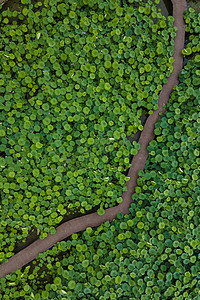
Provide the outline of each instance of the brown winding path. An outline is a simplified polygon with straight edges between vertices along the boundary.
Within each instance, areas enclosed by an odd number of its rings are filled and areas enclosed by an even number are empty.
[[[13,272],[22,267],[37,257],[39,253],[43,252],[52,247],[56,243],[66,238],[74,233],[85,230],[88,227],[94,227],[98,226],[106,221],[111,221],[116,218],[117,213],[121,212],[124,214],[128,214],[130,205],[132,201],[132,195],[137,184],[138,171],[144,169],[148,154],[147,147],[149,143],[154,137],[154,126],[159,117],[159,113],[163,113],[165,111],[163,107],[167,103],[174,86],[178,84],[178,77],[181,70],[182,69],[183,59],[181,51],[184,47],[185,31],[185,26],[183,16],[184,11],[187,9],[187,5],[186,0],[172,0],[173,6],[173,10],[174,24],[178,29],[175,39],[173,59],[175,59],[173,66],[173,71],[170,76],[167,83],[164,86],[159,96],[158,103],[159,109],[149,116],[146,122],[142,133],[139,140],[141,147],[137,155],[133,157],[132,165],[127,176],[131,178],[127,183],[127,191],[122,193],[123,202],[116,206],[105,210],[105,215],[100,216],[96,213],[94,213],[71,220],[57,227],[56,232],[54,235],[49,234],[45,239],[41,240],[39,239],[9,259],[8,262],[5,262],[0,265],[0,278],[4,277],[8,274]]]

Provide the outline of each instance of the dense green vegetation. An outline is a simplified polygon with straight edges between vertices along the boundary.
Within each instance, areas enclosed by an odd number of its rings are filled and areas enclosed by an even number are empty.
[[[28,266],[1,280],[3,299],[9,299],[13,294],[15,299],[21,295],[26,299],[125,299],[168,299],[179,300],[199,299],[200,277],[199,271],[200,267],[199,253],[200,247],[200,235],[199,214],[200,208],[199,181],[200,160],[199,156],[200,146],[199,128],[200,116],[200,105],[199,88],[194,83],[200,64],[190,60],[180,74],[180,83],[173,92],[167,107],[167,111],[157,123],[155,129],[156,139],[150,143],[148,149],[150,154],[144,171],[140,171],[136,192],[133,196],[134,202],[131,206],[129,215],[118,214],[118,218],[111,223],[107,222],[96,228],[88,228],[83,232],[76,234],[64,241],[58,243],[51,249],[41,254],[33,263],[30,271]],[[37,267],[33,266],[37,261]]]
[[[134,202],[131,206],[129,215],[123,216],[120,212],[114,222],[107,222],[96,228],[88,228],[55,245],[49,250],[41,254],[28,266],[22,268],[0,280],[0,299],[36,299],[75,299],[92,300],[117,299],[146,300],[151,299],[198,300],[200,295],[200,258],[199,254],[200,246],[200,227],[199,223],[200,205],[199,186],[200,160],[199,156],[200,146],[199,124],[200,120],[200,64],[198,48],[181,72],[179,78],[179,85],[175,87],[168,104],[166,113],[160,118],[155,127],[156,138],[148,146],[149,156],[144,170],[139,172],[138,184],[133,195]],[[196,20],[200,20],[200,15],[195,14],[190,8],[185,14],[186,24],[186,32],[190,32],[200,25]],[[2,261],[9,255],[6,245],[15,244],[12,235],[7,237],[6,242],[3,230],[8,229],[6,219],[2,220]],[[2,205],[12,195],[11,188],[7,194],[2,188]],[[3,168],[1,173],[5,172],[3,179],[9,182],[8,169]],[[5,204],[2,208],[2,219],[6,210]],[[1,158],[1,163],[7,163],[6,158]],[[134,103],[138,104],[140,100],[134,98]],[[107,111],[102,113],[99,117],[106,116]],[[102,168],[103,171],[109,163],[105,163]],[[118,114],[112,122],[117,122]],[[148,107],[144,105],[144,110],[149,111]],[[152,82],[146,86],[152,87]],[[118,188],[116,184],[112,191]],[[107,94],[108,102],[111,97]],[[12,151],[8,156],[13,157]],[[137,150],[137,143],[133,144]],[[188,44],[186,49],[192,46]],[[8,144],[5,149],[0,151],[6,151]],[[118,157],[116,153],[113,158]],[[152,95],[157,94],[152,91]]]
[[[140,146],[135,140],[132,144],[127,137],[143,129],[140,119],[142,114],[151,114],[157,107],[158,95],[172,70],[172,59],[175,31],[172,17],[165,18],[157,10],[156,4],[131,1],[44,1],[43,5],[39,2],[33,6],[29,0],[22,0],[22,12],[4,10],[0,16],[0,74],[0,106],[1,114],[0,135],[1,139],[0,150],[0,189],[1,193],[0,208],[0,237],[2,241],[0,251],[0,258],[2,262],[13,255],[17,240],[24,240],[33,228],[40,230],[40,238],[45,238],[49,232],[55,234],[55,228],[62,220],[64,215],[73,213],[75,209],[83,213],[97,206],[99,215],[104,214],[104,209],[122,202],[122,192],[127,189],[125,183],[128,179],[125,174],[130,166],[130,156],[137,154]]]

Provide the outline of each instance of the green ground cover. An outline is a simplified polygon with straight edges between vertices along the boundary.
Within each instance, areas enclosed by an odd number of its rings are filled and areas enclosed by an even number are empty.
[[[13,255],[17,241],[26,239],[31,230],[40,229],[40,238],[45,238],[49,232],[55,234],[55,228],[63,219],[66,214],[72,214],[76,209],[83,213],[99,205],[98,213],[103,214],[105,208],[114,206],[122,201],[121,195],[126,189],[125,183],[128,179],[124,173],[130,168],[129,156],[137,154],[140,146],[135,142],[131,143],[127,137],[143,129],[140,119],[142,114],[150,114],[157,108],[158,94],[172,71],[173,51],[175,31],[172,17],[164,18],[158,10],[155,3],[139,1],[46,1],[34,5],[28,0],[22,0],[20,12],[7,10],[2,10],[0,16],[0,108],[1,112],[0,137],[0,226],[0,263]]]
[[[200,242],[200,232],[199,217],[200,207],[199,184],[200,160],[199,156],[200,146],[199,126],[200,120],[200,89],[195,83],[196,74],[200,68],[200,64],[194,60],[190,60],[179,75],[180,82],[171,95],[166,112],[157,123],[155,129],[156,139],[147,147],[150,153],[144,171],[140,171],[136,192],[133,196],[134,202],[131,206],[129,215],[123,216],[120,212],[113,222],[107,222],[96,228],[88,228],[83,232],[73,235],[64,241],[58,243],[49,250],[41,254],[31,265],[21,269],[1,280],[1,294],[0,298],[7,299],[24,297],[22,299],[98,299],[102,300],[107,299],[149,299],[198,300],[200,293],[200,262],[199,258]]]
[[[144,300],[152,299],[193,300],[199,300],[200,292],[200,258],[199,254],[200,246],[200,228],[199,221],[200,209],[199,182],[200,162],[199,154],[200,146],[199,124],[200,120],[200,83],[199,79],[200,69],[199,50],[194,48],[192,54],[188,55],[189,60],[181,72],[179,78],[180,82],[171,95],[166,112],[157,123],[155,127],[156,138],[148,145],[149,156],[144,170],[139,172],[138,185],[133,196],[134,202],[131,206],[129,215],[118,214],[117,218],[112,222],[107,222],[96,228],[88,228],[84,231],[73,235],[40,255],[29,265],[22,268],[0,280],[0,299],[6,300],[15,299],[59,299],[64,300],[73,299],[93,300],[97,299]],[[20,216],[19,220],[12,216],[12,204],[10,196],[17,201],[14,197],[19,193],[26,194],[26,190],[11,189],[9,185],[9,193],[5,192],[6,187],[2,187],[1,198],[1,230],[0,235],[2,248],[1,253],[1,261],[12,255],[13,248],[17,232],[14,222],[9,229],[6,222],[10,219],[29,223],[22,223],[28,234],[28,225],[34,224]],[[7,158],[1,157],[1,165],[8,164],[1,171],[3,184],[7,183],[11,184],[17,177],[17,172],[10,169],[8,156],[14,160],[14,154],[22,152],[15,150],[15,153],[6,152]],[[185,15],[187,33],[194,34],[195,28],[199,26],[200,15],[190,9]],[[2,145],[7,145],[1,151],[14,149],[9,143],[4,144],[6,138],[2,136]],[[16,124],[24,124],[22,120],[13,114]],[[31,197],[27,197],[30,201],[22,203],[28,212]],[[4,102],[9,102],[6,97],[8,93],[2,91]],[[6,137],[10,133],[5,125],[1,130],[6,132]],[[9,172],[16,172],[15,177],[8,177]],[[10,204],[11,216],[7,219],[8,209]],[[192,48],[188,43],[185,49]],[[24,167],[27,176],[29,169]],[[15,137],[15,133],[11,132],[10,136]],[[25,102],[22,107],[27,110]],[[49,224],[41,222],[45,227]],[[37,107],[31,106],[36,111]]]

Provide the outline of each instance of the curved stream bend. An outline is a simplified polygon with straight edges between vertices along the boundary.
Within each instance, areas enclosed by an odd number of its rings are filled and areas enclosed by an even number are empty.
[[[105,210],[105,215],[100,216],[96,213],[94,213],[73,219],[58,226],[54,235],[49,234],[45,239],[41,240],[39,239],[24,249],[19,252],[8,260],[0,265],[0,278],[4,277],[8,274],[13,272],[27,264],[38,256],[38,254],[47,250],[53,246],[56,243],[66,238],[74,233],[85,230],[88,227],[94,227],[98,226],[106,221],[111,221],[116,218],[117,213],[121,212],[124,214],[128,214],[130,205],[132,201],[132,195],[137,184],[138,172],[139,170],[143,170],[148,156],[147,146],[152,139],[154,139],[154,127],[159,117],[159,114],[165,111],[162,105],[166,105],[174,86],[178,84],[178,77],[183,65],[183,59],[181,51],[184,47],[185,31],[185,25],[183,17],[184,12],[187,8],[186,0],[172,0],[173,8],[174,25],[178,28],[175,39],[173,56],[174,60],[173,67],[173,71],[168,79],[168,82],[163,87],[158,100],[158,110],[154,111],[153,114],[148,117],[141,135],[139,141],[141,147],[137,155],[133,157],[132,164],[127,176],[131,178],[127,183],[127,191],[122,193],[123,202],[116,206]]]

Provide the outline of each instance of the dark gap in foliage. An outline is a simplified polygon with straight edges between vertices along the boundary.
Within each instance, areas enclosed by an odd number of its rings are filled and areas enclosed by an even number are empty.
[[[2,9],[0,11],[1,14],[3,11],[9,11],[13,13],[14,11],[21,12],[22,12],[22,11],[25,6],[25,5],[22,4],[20,0],[8,0],[2,7]],[[17,22],[17,24],[18,26],[23,24],[24,15],[23,17],[22,15],[23,19],[20,20],[17,15],[17,17],[9,16],[7,16],[8,20],[9,20],[9,24],[13,24],[13,21]]]
[[[0,12],[4,11],[8,9],[12,11],[16,10],[18,9],[20,4],[20,0],[10,0],[6,1],[3,1],[4,4],[3,5],[1,10],[0,11]]]
[[[121,7],[126,7],[130,6],[130,2],[127,0],[122,0],[121,5]],[[135,2],[131,3],[131,6],[135,8],[139,8],[140,4],[138,2],[134,1]],[[146,2],[145,0],[144,2]]]
[[[38,267],[39,268],[37,274],[37,276],[34,280],[37,281],[37,279],[40,283],[40,287],[44,287],[46,283],[52,284],[53,282],[53,278],[52,273],[53,269],[51,270],[49,270],[47,266],[48,262],[46,261],[41,268],[40,263],[40,262],[36,260],[34,260],[22,267],[22,272],[24,272],[26,267],[30,265],[29,274],[32,274],[33,270]],[[33,279],[27,279],[29,280],[26,281],[31,285],[33,282]],[[56,256],[56,261],[60,261],[61,260],[57,259],[60,255],[60,254]],[[41,277],[41,276],[44,271],[44,277]],[[38,287],[38,282],[34,282],[37,284]],[[66,254],[66,251],[65,252]]]
[[[25,242],[23,242],[24,238],[20,240],[17,240],[16,243],[14,250],[13,249],[14,254],[18,253],[19,252],[31,244],[38,239],[37,230],[36,228],[32,228],[25,240]]]
[[[172,1],[170,0],[163,0],[164,3],[170,16],[173,16],[173,8]]]
[[[187,9],[188,11],[189,7],[191,7],[190,1],[187,0]]]
[[[187,65],[188,61],[188,60],[184,55],[183,60],[183,67]]]
[[[81,213],[80,211],[75,212],[72,216],[72,214],[68,215],[64,215],[63,218],[63,219],[58,225],[58,226],[70,220],[86,215],[96,212],[97,212],[97,211],[100,207],[100,205],[96,205],[96,206],[91,209],[92,210],[85,211],[85,213]]]

